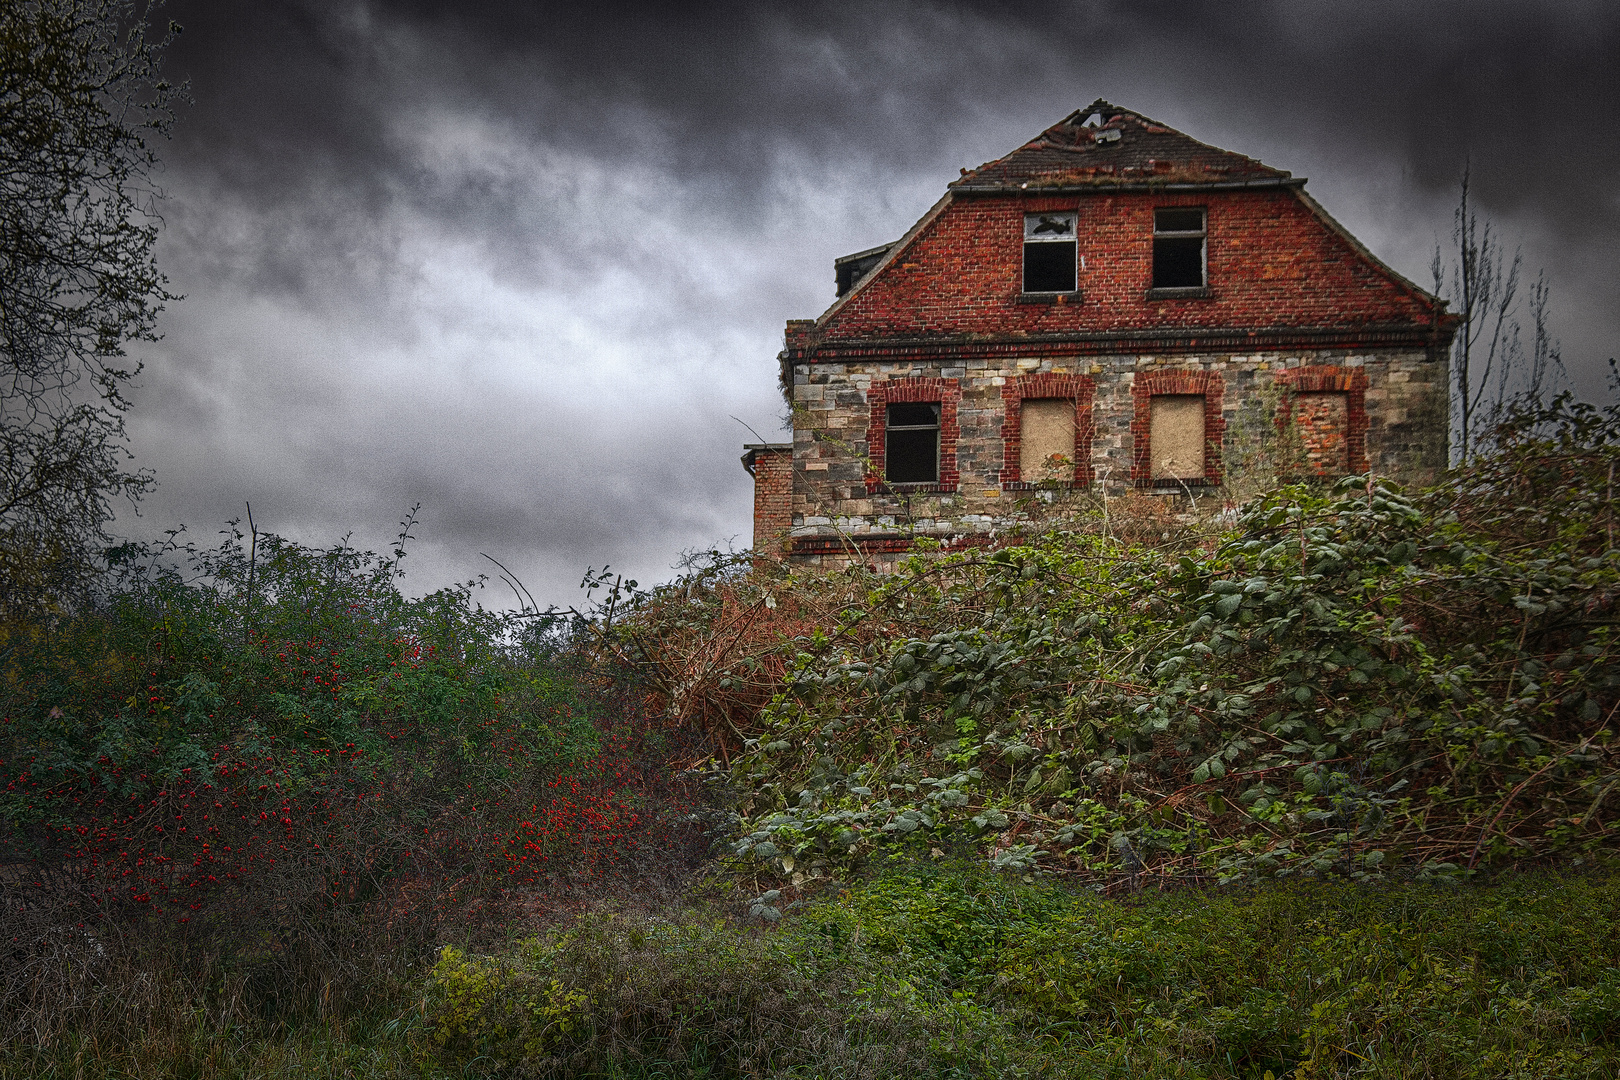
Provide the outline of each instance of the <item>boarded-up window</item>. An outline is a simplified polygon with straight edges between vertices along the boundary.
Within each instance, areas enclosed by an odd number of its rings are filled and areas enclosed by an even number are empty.
[[[1205,475],[1205,397],[1201,395],[1156,395],[1151,398],[1150,444],[1152,479],[1157,480],[1180,480],[1203,479]]]
[[[1020,476],[1026,483],[1056,480],[1068,482],[1073,480],[1076,448],[1076,405],[1072,399],[1024,399],[1020,408]]]
[[[1348,394],[1343,391],[1297,392],[1292,400],[1292,415],[1300,440],[1308,471],[1320,476],[1341,476],[1349,473],[1348,414]]]

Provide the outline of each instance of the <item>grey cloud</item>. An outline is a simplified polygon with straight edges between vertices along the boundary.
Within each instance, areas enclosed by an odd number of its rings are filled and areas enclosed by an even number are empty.
[[[1596,364],[1614,349],[1620,131],[1613,123],[1620,16],[1608,5],[1191,2],[716,4],[185,0],[164,10],[185,26],[168,67],[195,95],[167,149],[165,267],[188,298],[166,318],[166,340],[150,351],[133,428],[137,452],[163,482],[139,528],[182,520],[204,529],[249,499],[306,540],[329,541],[353,528],[381,548],[405,506],[425,502],[414,581],[421,588],[476,572],[486,550],[564,602],[584,565],[613,561],[645,579],[665,573],[679,549],[748,535],[749,482],[735,461],[746,434],[733,412],[769,436],[780,411],[773,358],[785,318],[815,315],[831,300],[831,257],[897,236],[963,167],[995,157],[1098,94],[1139,109],[1202,138],[1312,176],[1312,190],[1401,270],[1421,278],[1465,159],[1482,205],[1553,274],[1559,329],[1591,392]]]

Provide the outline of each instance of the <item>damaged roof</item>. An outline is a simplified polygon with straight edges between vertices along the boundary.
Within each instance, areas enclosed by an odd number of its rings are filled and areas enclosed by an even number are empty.
[[[1303,184],[1286,171],[1272,168],[1255,159],[1205,144],[1154,120],[1101,99],[1073,113],[1006,156],[968,171],[949,187],[957,191],[1047,190],[1184,186],[1275,186]]]

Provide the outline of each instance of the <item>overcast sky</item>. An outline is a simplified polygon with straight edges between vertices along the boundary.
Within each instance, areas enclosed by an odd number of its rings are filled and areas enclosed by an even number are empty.
[[[134,351],[146,364],[131,423],[134,452],[161,484],[121,531],[149,536],[179,522],[204,541],[250,501],[258,526],[318,544],[341,539],[382,550],[411,504],[422,505],[407,587],[418,592],[491,569],[481,551],[513,568],[543,603],[571,604],[585,567],[610,563],[647,583],[667,578],[681,551],[750,542],[751,481],[738,462],[743,442],[782,437],[775,362],[785,319],[817,316],[833,299],[832,259],[898,237],[965,167],[998,157],[1099,96],[1311,180],[1308,189],[1378,255],[1423,284],[1436,241],[1448,241],[1458,178],[1470,162],[1477,206],[1552,284],[1554,327],[1579,390],[1600,397],[1620,326],[1620,77],[1620,4],[1468,2],[854,3],[653,4],[294,0],[187,0],[161,9],[184,27],[166,67],[193,95],[165,149],[162,264],[183,299],[163,316],[163,341]]]

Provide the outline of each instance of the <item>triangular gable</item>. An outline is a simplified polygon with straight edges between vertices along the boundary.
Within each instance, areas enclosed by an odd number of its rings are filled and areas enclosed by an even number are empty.
[[[1303,190],[1304,179],[1241,154],[1210,146],[1147,117],[1098,99],[1001,158],[966,173],[816,320],[790,324],[788,348],[815,347],[816,342],[877,337],[1135,332],[1174,327],[1191,331],[1198,327],[1392,325],[1445,325],[1444,304],[1377,258]],[[960,230],[971,207],[986,198],[1050,199],[1092,194],[1132,199],[1267,192],[1292,204],[1339,241],[1394,291],[1381,297],[1367,293],[1333,259],[1323,263],[1324,273],[1302,302],[1292,302],[1280,312],[1266,308],[1284,281],[1298,276],[1297,269],[1284,265],[1274,285],[1266,282],[1275,270],[1262,255],[1250,270],[1216,283],[1216,296],[1206,305],[1163,312],[1137,289],[1100,285],[1088,288],[1091,305],[1031,307],[999,289],[986,306],[984,293],[963,304],[974,287],[963,281],[928,278],[913,284],[895,285],[892,270],[939,265],[937,246],[965,243]],[[1271,250],[1304,252],[1311,233],[1296,231]],[[1010,239],[998,265],[1017,265],[1018,240]],[[1296,218],[1266,214],[1261,217],[1277,230]],[[953,314],[919,316],[923,309]],[[934,236],[936,223],[948,233]]]

